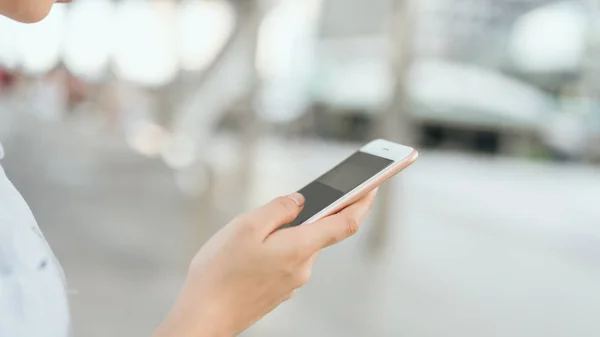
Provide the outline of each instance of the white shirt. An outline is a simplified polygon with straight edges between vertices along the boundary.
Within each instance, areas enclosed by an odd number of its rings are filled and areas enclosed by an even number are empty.
[[[69,337],[69,319],[68,302],[64,279],[62,271],[40,230],[29,208],[21,196],[8,179],[0,165],[0,337]],[[3,154],[2,147],[0,143],[0,160]]]

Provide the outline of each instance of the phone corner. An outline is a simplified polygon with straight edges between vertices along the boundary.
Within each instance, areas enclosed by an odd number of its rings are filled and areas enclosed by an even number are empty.
[[[413,150],[410,157],[411,157],[412,161],[414,161],[418,159],[420,155],[419,151],[417,149],[413,148]]]

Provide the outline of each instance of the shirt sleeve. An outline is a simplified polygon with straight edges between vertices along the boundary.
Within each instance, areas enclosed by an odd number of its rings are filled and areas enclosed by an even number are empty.
[[[37,224],[27,205],[21,196],[6,177],[0,166],[0,336],[21,337],[69,337],[69,320],[68,303],[62,271],[57,263],[49,247],[42,236],[36,232]]]

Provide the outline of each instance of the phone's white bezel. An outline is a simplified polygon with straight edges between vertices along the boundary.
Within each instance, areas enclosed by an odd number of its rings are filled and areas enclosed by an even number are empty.
[[[304,222],[304,224],[309,224],[321,219],[324,215],[329,213],[332,209],[335,209],[347,200],[351,198],[361,191],[366,186],[379,179],[394,170],[397,163],[409,159],[410,156],[415,156],[412,160],[416,159],[416,152],[413,148],[381,139],[372,141],[362,147],[359,152],[367,153],[376,156],[388,159],[393,161],[390,165],[358,186],[348,193],[347,193],[327,207],[317,213]]]
[[[370,142],[362,147],[359,151],[373,155],[391,160],[395,162],[400,161],[405,159],[413,153],[414,148],[395,143],[382,139],[378,139]]]

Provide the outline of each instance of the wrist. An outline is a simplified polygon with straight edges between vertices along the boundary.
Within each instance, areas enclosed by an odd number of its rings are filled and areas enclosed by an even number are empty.
[[[189,317],[185,314],[175,312],[171,312],[168,316],[159,326],[153,335],[153,337],[233,337],[236,335],[230,332],[222,326],[220,322],[195,315]]]
[[[216,310],[216,308],[201,300],[191,296],[186,296],[184,291],[174,307],[157,329],[153,337],[233,337],[237,334],[229,326],[227,318],[219,314],[222,311]]]

